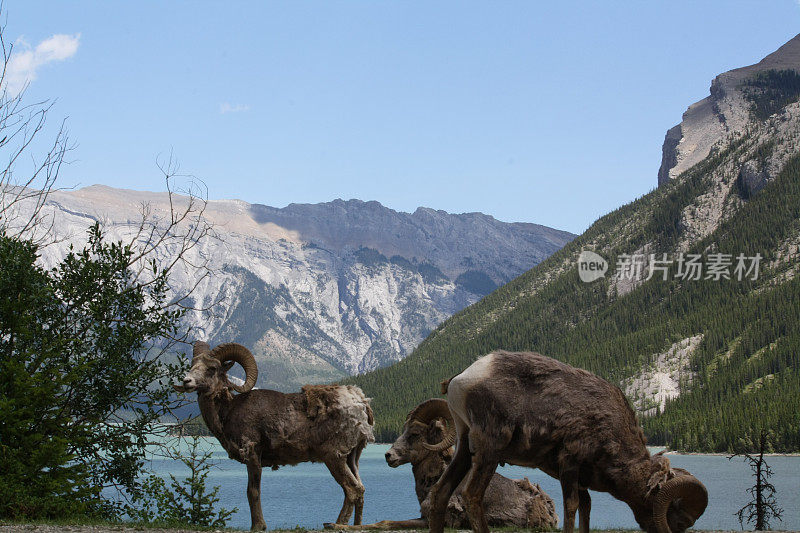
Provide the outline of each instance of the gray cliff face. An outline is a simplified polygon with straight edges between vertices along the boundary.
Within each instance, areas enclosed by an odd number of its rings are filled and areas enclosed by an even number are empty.
[[[306,383],[336,380],[348,374],[364,372],[402,359],[442,321],[543,260],[573,238],[572,234],[533,224],[505,223],[479,213],[456,215],[421,207],[413,213],[396,212],[375,202],[337,200],[320,204],[294,204],[282,209],[236,201],[209,201],[205,214],[219,236],[193,252],[210,258],[215,274],[201,281],[192,296],[196,308],[210,307],[210,313],[192,312],[187,319],[198,335],[214,343],[236,341],[252,348],[260,367],[259,386],[289,390]],[[43,250],[42,262],[49,265],[62,258],[70,244],[83,245],[89,225],[101,219],[110,239],[127,239],[144,203],[156,213],[165,213],[169,202],[165,195],[92,186],[72,192],[53,192],[45,208],[53,215],[64,240]],[[191,272],[177,271],[174,279],[178,292],[196,283]]]
[[[660,186],[665,183],[670,179],[670,170],[676,166],[678,161],[677,156],[677,151],[678,145],[682,137],[682,131],[681,124],[679,124],[668,130],[662,148],[662,161],[658,173],[658,185]]]
[[[663,144],[661,165],[658,174],[658,186],[663,185],[708,156],[712,149],[723,141],[744,132],[749,124],[753,121],[752,103],[747,94],[747,82],[760,73],[767,71],[794,70],[800,72],[800,34],[756,64],[732,70],[719,75],[712,82],[709,96],[691,105],[684,114],[681,123],[668,131]]]
[[[560,248],[574,236],[566,232],[533,224],[509,224],[480,213],[469,213],[457,215],[422,207],[411,213],[396,212],[374,201],[338,200],[319,204],[293,204],[281,209],[255,204],[251,206],[251,216],[260,223],[272,223],[300,234],[308,241],[338,254],[346,254],[362,247],[375,249],[388,258],[399,256],[406,259],[432,263],[452,280],[470,269],[484,272],[498,285],[509,281],[524,271],[527,265],[536,264]]]

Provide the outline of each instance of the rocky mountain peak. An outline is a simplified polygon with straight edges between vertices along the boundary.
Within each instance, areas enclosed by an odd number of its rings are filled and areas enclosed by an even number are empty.
[[[482,213],[452,214],[442,210],[420,207],[412,213],[396,211],[376,201],[347,200],[337,199],[330,202],[314,204],[291,204],[282,209],[253,203],[249,208],[249,215],[260,224],[270,223],[296,233],[300,239],[336,253],[343,253],[361,248],[372,248],[388,258],[399,256],[406,259],[432,263],[448,277],[454,279],[469,270],[480,270],[490,277],[495,284],[505,283],[523,271],[525,266],[538,263],[574,237],[570,233],[534,224],[517,224],[502,222]],[[485,247],[481,242],[493,243]],[[496,257],[506,257],[498,262]]]
[[[204,215],[219,237],[194,251],[210,261],[215,273],[202,281],[192,295],[197,308],[210,308],[210,313],[191,313],[187,319],[196,336],[214,343],[237,341],[251,348],[260,367],[259,386],[291,390],[305,383],[331,381],[389,364],[406,356],[440,322],[546,258],[575,236],[569,233],[538,225],[505,223],[477,212],[461,215],[423,207],[412,213],[398,212],[375,201],[338,199],[320,204],[293,204],[280,208],[234,200],[208,201]],[[186,202],[184,196],[116,189],[99,184],[74,191],[54,191],[44,207],[62,233],[60,242],[43,250],[41,261],[49,267],[59,261],[71,244],[82,247],[88,226],[100,220],[111,240],[127,240],[144,204],[153,213],[167,213],[171,202]],[[180,270],[173,281],[177,290],[195,285],[191,273]],[[191,258],[196,265],[204,262],[199,258]]]
[[[794,71],[800,72],[800,33],[774,52],[770,54],[756,64],[731,70],[719,75],[712,81],[709,96],[691,105],[683,115],[681,123],[670,129],[666,134],[662,149],[662,159],[658,174],[658,186],[663,185],[708,156],[713,147],[733,135],[743,132],[749,123],[760,117],[754,116],[754,89],[750,83],[760,75],[767,72]]]

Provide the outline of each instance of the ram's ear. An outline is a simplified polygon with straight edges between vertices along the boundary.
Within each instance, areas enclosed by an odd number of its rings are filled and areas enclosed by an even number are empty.
[[[223,363],[222,363],[221,369],[222,367],[223,372],[227,373],[235,364],[237,362],[231,360]]]
[[[665,456],[660,454],[651,456],[651,471],[647,486],[648,488],[648,498],[652,495],[668,480],[672,477],[670,463],[669,459]]]

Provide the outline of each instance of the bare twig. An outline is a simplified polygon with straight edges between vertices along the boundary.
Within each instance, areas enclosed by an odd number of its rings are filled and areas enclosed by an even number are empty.
[[[74,146],[70,143],[65,124],[63,120],[42,159],[30,155],[30,149],[35,140],[40,137],[45,127],[48,115],[53,110],[53,102],[43,101],[29,104],[25,102],[25,88],[15,94],[8,90],[7,71],[14,45],[7,45],[3,37],[5,25],[0,28],[0,51],[2,62],[0,73],[0,160],[4,161],[0,167],[0,230],[17,235],[22,235],[38,244],[45,244],[47,240],[52,238],[53,220],[43,216],[42,211],[48,196],[53,189],[66,155]],[[23,178],[19,178],[18,167],[29,157]]]

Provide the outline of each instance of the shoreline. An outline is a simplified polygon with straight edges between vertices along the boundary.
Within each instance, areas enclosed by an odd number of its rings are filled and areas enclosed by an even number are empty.
[[[733,454],[717,452],[686,452],[664,451],[664,455],[693,456],[712,456],[731,457]],[[790,453],[765,453],[763,457],[800,457],[800,452],[792,452]],[[754,452],[748,452],[752,455],[758,455]],[[733,457],[744,457],[740,454]]]
[[[662,453],[665,455],[692,456],[719,456],[728,457],[732,454],[721,452],[689,452],[666,450],[665,448]],[[783,453],[779,452],[765,453],[763,457],[800,457],[800,451],[796,452],[791,452]],[[391,446],[393,443],[374,442],[370,444]],[[651,454],[654,453],[658,453],[652,451],[653,448],[662,448],[659,446],[648,446],[648,450],[651,450]],[[757,452],[747,452],[753,455]]]

